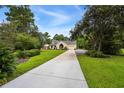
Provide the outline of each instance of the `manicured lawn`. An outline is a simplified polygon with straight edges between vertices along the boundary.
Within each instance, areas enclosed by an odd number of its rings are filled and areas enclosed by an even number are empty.
[[[37,56],[31,57],[27,62],[17,65],[17,67],[15,73],[10,77],[8,77],[8,81],[9,81],[19,76],[32,69],[42,64],[55,57],[64,52],[66,50],[43,50],[45,51],[41,51],[41,54]]]
[[[82,55],[78,56],[78,59],[81,67],[86,79],[89,86],[90,87],[101,87],[99,88],[108,87],[106,88],[113,87],[111,88],[117,87],[115,88],[120,87],[124,87],[124,56],[113,56],[110,58],[93,58],[85,55]]]

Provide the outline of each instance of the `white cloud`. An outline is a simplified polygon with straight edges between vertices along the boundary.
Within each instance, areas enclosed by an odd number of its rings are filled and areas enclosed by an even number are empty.
[[[59,13],[56,11],[52,12],[54,11],[50,11],[43,9],[43,8],[42,6],[39,10],[39,12],[41,12],[45,14],[53,17],[53,19],[49,22],[50,26],[58,26],[66,23],[70,21],[71,20],[71,16],[66,14],[67,13]]]
[[[75,5],[74,7],[78,10],[81,16],[83,15],[83,11],[80,7],[79,5]]]
[[[57,17],[58,18],[67,19],[69,17],[64,14],[62,14],[55,12],[49,11],[42,8],[40,8],[39,11],[50,16]]]

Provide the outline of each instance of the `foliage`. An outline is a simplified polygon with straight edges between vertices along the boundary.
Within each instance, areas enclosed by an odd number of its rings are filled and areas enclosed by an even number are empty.
[[[48,32],[45,32],[43,35],[44,40],[44,44],[50,44],[51,42],[50,36],[51,37]]]
[[[22,32],[32,33],[37,31],[37,28],[35,24],[34,23],[34,14],[32,13],[30,8],[28,7],[30,6],[24,5],[20,5],[18,6],[14,5],[12,6],[8,6],[9,10],[10,11],[5,13],[5,15],[8,17],[6,18],[8,22],[9,21],[12,23],[16,24],[17,28],[17,31]]]
[[[38,34],[41,45],[42,48],[44,45],[45,44],[50,44],[51,42],[50,36],[51,37],[48,32],[43,33],[39,32]]]
[[[21,51],[17,51],[16,54],[16,56],[19,58],[25,58],[29,57],[30,54],[25,50],[23,51],[19,50]]]
[[[14,72],[15,68],[15,59],[13,55],[12,56],[12,51],[8,48],[0,48],[0,79],[3,79],[10,75]]]
[[[29,58],[30,57],[32,57],[40,54],[40,50],[38,49],[34,49],[30,50],[27,50]]]
[[[41,46],[41,44],[38,31],[38,27],[35,25],[34,20],[34,15],[31,11],[30,7],[28,6],[22,5],[18,6],[14,5],[15,6],[5,6],[10,10],[7,12],[5,12],[6,17],[7,21],[8,22],[4,22],[0,24],[0,42],[4,45],[8,47],[19,49],[23,50],[25,49],[40,48]],[[25,47],[24,46],[25,43],[27,43]],[[30,38],[29,39],[29,40],[26,39]],[[26,40],[25,42],[23,41]],[[21,39],[23,40],[20,40]]]
[[[96,58],[90,57],[86,55],[79,55],[78,58],[80,65],[85,77],[89,87],[92,88],[123,88],[124,86],[124,73],[123,75],[124,71],[124,57],[122,56],[112,56],[109,58]]]
[[[11,47],[14,48],[14,43],[16,35],[15,32],[16,34],[16,26],[14,24],[10,23],[1,23],[0,30],[0,41],[3,45],[7,47]]]
[[[64,36],[63,34],[57,35],[59,34],[55,34],[53,38],[55,40],[61,41],[65,40],[65,41],[69,40],[69,38]]]
[[[89,41],[87,37],[85,36],[77,38],[77,48],[82,49],[84,48],[87,49],[89,48]]]
[[[40,54],[40,50],[38,49],[33,49],[29,50],[25,50],[23,51],[19,50],[14,53],[15,56],[19,58],[23,58],[32,57]]]
[[[120,49],[122,48],[123,41],[124,33],[124,15],[124,7],[122,6],[90,6],[87,10],[85,14],[85,15],[82,20],[77,23],[75,27],[71,32],[71,36],[73,39],[77,39],[75,38],[80,37],[85,35],[89,38],[88,41],[89,44],[90,46],[91,44],[90,49],[95,50],[99,52],[100,51],[106,54],[118,54]]]
[[[24,33],[19,33],[21,34],[17,34],[16,38],[15,49],[26,50],[37,48],[41,47],[40,46],[40,42],[39,39],[28,34]]]
[[[124,49],[120,49],[119,54],[117,55],[124,56]]]

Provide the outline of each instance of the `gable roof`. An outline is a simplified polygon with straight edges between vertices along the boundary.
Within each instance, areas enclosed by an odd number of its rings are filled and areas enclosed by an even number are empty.
[[[61,41],[53,40],[51,44],[52,45],[56,45],[61,42],[62,42],[68,45],[75,45],[76,43],[76,41]]]

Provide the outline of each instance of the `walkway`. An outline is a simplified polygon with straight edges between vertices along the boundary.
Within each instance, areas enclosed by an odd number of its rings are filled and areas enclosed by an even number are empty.
[[[88,87],[82,72],[79,64],[74,50],[69,50],[64,53],[53,59],[38,67],[26,73],[4,85],[1,87],[8,88],[79,88]]]

